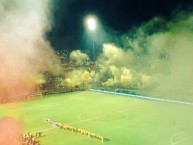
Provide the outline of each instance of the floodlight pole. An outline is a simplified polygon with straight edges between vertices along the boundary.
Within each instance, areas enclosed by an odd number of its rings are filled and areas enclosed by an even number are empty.
[[[94,17],[91,17],[87,19],[87,24],[89,31],[90,29],[92,40],[92,47],[93,51],[92,49],[93,53],[93,60],[95,63],[95,50],[94,46],[95,48],[94,43],[94,32],[96,28],[96,21]]]
[[[96,28],[96,21],[94,17],[90,17],[86,19],[87,25],[88,30],[90,31],[92,42],[92,46],[93,56],[93,60],[95,66],[95,46],[94,42],[95,44],[94,39],[94,32]],[[94,78],[92,78],[92,87],[94,87]]]
[[[95,55],[94,42],[94,36],[92,31],[92,42],[93,54],[93,60],[95,63]]]

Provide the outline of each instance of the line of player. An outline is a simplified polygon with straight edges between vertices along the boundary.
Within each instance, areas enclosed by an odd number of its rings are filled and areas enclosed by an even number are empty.
[[[88,138],[94,138],[100,140],[103,144],[104,140],[104,137],[101,135],[96,134],[89,131],[85,129],[79,128],[74,127],[69,125],[60,123],[55,121],[50,120],[52,119],[47,118],[43,118],[43,120],[44,122],[49,124],[53,126],[54,127],[55,127],[69,131],[75,132],[76,133],[80,133],[82,135],[88,136]]]
[[[38,132],[32,133],[28,132],[27,134],[23,134],[22,137],[22,145],[40,145],[38,141],[35,139],[41,137],[42,136],[42,132]]]

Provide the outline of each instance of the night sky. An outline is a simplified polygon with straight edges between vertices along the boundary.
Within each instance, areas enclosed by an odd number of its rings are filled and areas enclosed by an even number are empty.
[[[85,35],[84,18],[89,14],[93,14],[97,16],[101,24],[107,31],[113,35],[121,35],[129,31],[131,28],[140,26],[142,24],[150,20],[156,16],[160,16],[167,20],[170,20],[177,13],[181,11],[191,11],[193,4],[192,0],[56,0],[53,9],[54,9],[52,14],[53,22],[53,26],[51,30],[47,33],[47,37],[50,42],[52,46],[55,50],[66,50],[70,51],[76,49],[85,50],[83,43],[85,43],[82,38],[86,36]],[[107,39],[102,41],[108,41],[108,37]]]

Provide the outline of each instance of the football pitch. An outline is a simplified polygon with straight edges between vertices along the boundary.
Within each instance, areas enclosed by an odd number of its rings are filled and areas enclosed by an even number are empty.
[[[55,94],[43,96],[43,99],[30,101],[22,103],[17,103],[1,105],[0,110],[0,117],[10,116],[23,121],[24,133],[31,132],[42,131],[43,136],[38,139],[41,145],[98,145],[102,144],[107,145],[193,145],[193,105],[189,105],[141,99],[132,97],[125,97],[117,95],[88,91],[76,92],[59,94]],[[52,120],[78,128],[84,129],[104,137],[104,143],[94,138],[89,138],[88,136],[54,127],[42,121],[43,116]]]

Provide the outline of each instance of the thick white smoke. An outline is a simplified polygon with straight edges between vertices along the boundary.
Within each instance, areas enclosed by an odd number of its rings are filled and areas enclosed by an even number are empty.
[[[0,57],[0,67],[1,65],[0,74],[0,100],[12,100],[22,99],[27,94],[35,88],[36,84],[35,79],[37,74],[41,72],[49,69],[49,65],[57,60],[49,44],[45,39],[45,32],[51,28],[50,18],[51,0],[19,0],[10,0],[12,1],[4,0],[0,0]]]

